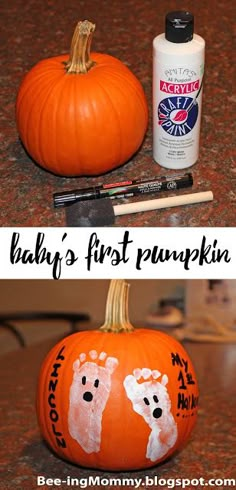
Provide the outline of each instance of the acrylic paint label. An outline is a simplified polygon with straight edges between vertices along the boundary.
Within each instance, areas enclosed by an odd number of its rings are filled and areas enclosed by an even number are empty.
[[[199,89],[199,80],[194,81],[196,82],[186,83],[170,83],[163,80],[160,80],[160,91],[165,92],[169,94],[176,95],[174,94],[181,95],[188,94],[193,92]]]
[[[203,70],[203,65],[189,67],[180,65],[174,67],[162,66],[156,62],[156,66],[154,66],[153,94],[154,98],[153,103],[153,123],[154,137],[153,141],[154,151],[154,158],[159,164],[170,168],[185,168],[194,164],[198,157],[199,138],[200,128],[201,102]]]
[[[191,132],[195,125],[198,117],[198,103],[194,104],[192,97],[182,96],[176,96],[172,97],[168,97],[161,100],[158,106],[158,124],[162,126],[162,127],[166,133],[173,136],[178,137],[184,136]]]

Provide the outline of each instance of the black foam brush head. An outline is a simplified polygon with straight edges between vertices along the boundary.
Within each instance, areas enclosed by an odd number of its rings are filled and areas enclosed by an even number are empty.
[[[72,227],[95,227],[110,226],[114,224],[115,220],[115,216],[113,206],[110,198],[101,199],[84,201],[78,202],[70,206],[66,207],[66,225]]]

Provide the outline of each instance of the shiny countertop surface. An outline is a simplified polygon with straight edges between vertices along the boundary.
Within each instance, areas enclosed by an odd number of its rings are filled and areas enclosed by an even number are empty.
[[[2,467],[1,488],[19,490],[33,490],[37,488],[50,488],[45,486],[37,487],[37,476],[42,475],[48,478],[87,478],[91,475],[103,478],[143,478],[147,476],[169,479],[177,478],[196,479],[202,478],[206,480],[213,479],[236,478],[235,460],[236,432],[236,344],[185,343],[185,348],[190,355],[194,364],[199,385],[200,393],[200,406],[197,424],[188,443],[184,449],[162,464],[144,471],[110,473],[104,471],[81,468],[61,460],[53,454],[43,442],[37,425],[35,409],[35,394],[37,378],[41,363],[47,352],[58,339],[54,339],[2,356],[0,378],[2,388],[0,393],[1,415],[1,445],[0,452]],[[200,484],[185,488],[203,488]],[[217,488],[227,488],[218,484]],[[167,488],[154,486],[152,488]],[[134,488],[129,485],[124,488]],[[107,488],[116,488],[108,485]],[[142,488],[151,488],[144,485]],[[64,486],[60,488],[70,488]]]
[[[182,3],[169,0],[157,3],[150,0],[137,1],[131,0],[124,2],[116,0],[110,2],[90,0],[82,1],[68,0],[65,7],[63,0],[46,2],[16,0],[12,2],[2,0],[1,5],[0,56],[1,62],[0,87],[1,106],[0,115],[0,226],[65,226],[65,214],[63,210],[54,210],[52,202],[52,193],[76,188],[117,182],[129,179],[157,177],[161,175],[175,175],[177,171],[168,171],[154,162],[152,156],[152,125],[151,118],[152,96],[152,39],[164,30],[164,19],[167,11],[182,7]],[[41,59],[68,52],[73,31],[78,20],[88,18],[97,24],[93,42],[93,51],[109,53],[124,62],[140,80],[147,96],[150,111],[149,126],[143,145],[133,158],[123,166],[103,176],[95,177],[64,178],[53,175],[36,165],[25,151],[18,137],[15,121],[15,101],[18,89],[24,74]],[[200,154],[198,163],[191,168],[194,180],[193,192],[212,190],[214,194],[213,202],[117,217],[114,226],[235,226],[236,172],[234,157],[235,112],[233,108],[234,97],[233,92],[232,32],[234,15],[233,2],[200,1],[196,4],[190,0],[186,0],[184,7],[195,13],[195,31],[206,40],[206,61],[204,86]],[[128,201],[142,200],[140,196]],[[180,193],[188,193],[190,189],[185,189]],[[167,197],[166,192],[159,197]],[[116,202],[129,202],[123,199]],[[158,197],[150,194],[148,198]]]

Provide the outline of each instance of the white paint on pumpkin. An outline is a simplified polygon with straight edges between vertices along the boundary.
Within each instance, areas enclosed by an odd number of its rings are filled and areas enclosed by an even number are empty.
[[[96,350],[89,351],[89,359],[85,353],[81,353],[78,359],[74,362],[73,367],[74,373],[69,395],[68,429],[72,438],[74,438],[86,453],[99,452],[101,443],[102,417],[111,389],[111,376],[118,364],[118,360],[114,357],[107,357],[107,354],[103,352],[99,355]],[[97,363],[103,361],[103,366]]]
[[[90,358],[93,360],[97,359],[98,355],[97,351],[95,350],[91,350],[89,353]]]
[[[86,358],[86,354],[85,353],[81,353],[79,356],[80,361],[83,362],[84,362]]]
[[[101,352],[99,355],[99,359],[101,360],[105,360],[105,359],[107,355],[105,352]]]
[[[157,370],[151,371],[152,380],[146,381],[147,373],[147,368],[133,370],[133,375],[127,375],[124,381],[124,386],[127,396],[132,401],[133,410],[144,418],[151,430],[147,444],[146,457],[154,462],[166,455],[169,449],[173,447],[177,439],[177,425],[171,412],[171,401],[166,386],[168,382],[168,376],[164,374],[160,382],[155,379],[161,375]]]
[[[143,368],[142,371],[142,375],[145,380],[146,380],[150,377],[152,373],[151,369],[147,368]]]

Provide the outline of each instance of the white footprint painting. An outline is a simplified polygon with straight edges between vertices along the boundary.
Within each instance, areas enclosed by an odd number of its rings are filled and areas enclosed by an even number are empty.
[[[124,386],[127,396],[132,401],[133,410],[144,418],[151,430],[147,444],[146,457],[152,461],[156,461],[164,456],[174,445],[177,439],[177,426],[171,411],[171,401],[166,386],[168,382],[168,378],[165,373],[159,381],[156,380],[162,375],[159,371],[146,368],[133,370],[133,375],[127,375],[124,381]]]
[[[88,355],[81,353],[73,365],[74,374],[72,383],[70,388],[68,421],[69,433],[88,454],[99,451],[101,442],[102,417],[111,389],[111,377],[118,364],[118,360],[114,357],[108,357],[105,352],[98,353],[96,350],[91,350]]]

